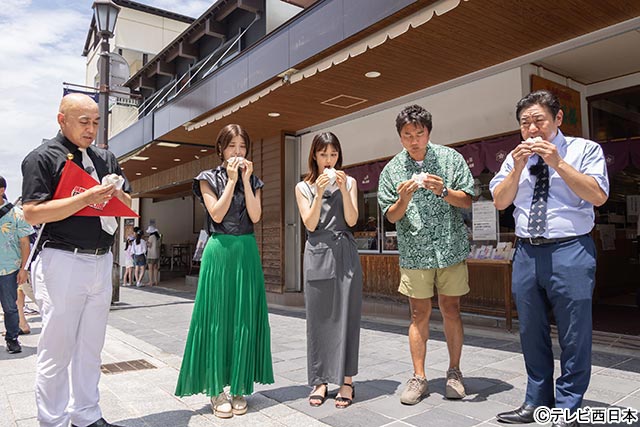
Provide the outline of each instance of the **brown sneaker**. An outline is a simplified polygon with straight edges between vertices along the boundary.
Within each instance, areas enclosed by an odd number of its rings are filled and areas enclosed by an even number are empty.
[[[448,399],[461,399],[466,396],[465,389],[463,382],[463,376],[461,372],[458,368],[450,368],[447,372],[447,378],[445,390],[445,397]]]
[[[407,383],[405,388],[402,393],[400,399],[401,403],[407,405],[414,405],[418,403],[422,400],[423,396],[428,393],[428,383],[426,378],[422,378],[414,375]]]

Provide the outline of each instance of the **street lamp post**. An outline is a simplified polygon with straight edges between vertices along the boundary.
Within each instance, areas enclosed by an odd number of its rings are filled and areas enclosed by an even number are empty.
[[[100,48],[99,71],[99,79],[100,83],[99,92],[100,127],[97,140],[97,146],[108,150],[108,126],[109,76],[110,61],[109,52],[109,39],[113,36],[116,22],[120,7],[109,0],[95,0],[93,4],[94,16],[97,28],[97,33],[101,40]]]
[[[110,52],[109,39],[113,37],[116,22],[120,7],[109,0],[95,0],[93,4],[94,16],[97,29],[97,34],[100,38],[101,42],[100,46],[99,71],[99,79],[100,83],[99,92],[99,105],[100,123],[98,135],[96,143],[98,147],[108,150],[108,133],[109,111],[108,100],[109,102],[109,84]],[[112,304],[119,301],[119,297],[120,269],[115,256],[112,268],[112,282],[113,286],[112,295]],[[118,253],[119,243],[119,239],[114,239],[114,253]]]

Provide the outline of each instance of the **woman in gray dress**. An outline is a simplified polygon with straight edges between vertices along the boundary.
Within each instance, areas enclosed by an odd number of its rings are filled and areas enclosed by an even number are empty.
[[[304,255],[304,277],[307,331],[308,380],[313,389],[309,398],[310,406],[319,406],[325,401],[328,391],[328,383],[341,385],[335,400],[336,407],[341,409],[350,406],[356,396],[352,376],[357,375],[362,294],[362,271],[355,240],[349,228],[356,224],[358,217],[356,181],[342,172],[342,153],[339,140],[333,133],[321,133],[313,139],[308,161],[309,171],[305,178],[296,187],[296,199],[301,216],[307,231],[307,239]]]

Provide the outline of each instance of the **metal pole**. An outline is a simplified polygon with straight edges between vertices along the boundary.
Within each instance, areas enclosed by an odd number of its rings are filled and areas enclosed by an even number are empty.
[[[108,137],[109,111],[109,75],[110,71],[109,42],[109,36],[103,33],[101,44],[100,58],[101,56],[100,71],[99,104],[100,124],[97,141],[97,146],[106,150],[109,150]],[[112,304],[119,301],[120,291],[119,287],[120,279],[120,268],[117,260],[117,256],[114,256],[114,260],[112,268]],[[114,254],[119,253],[119,241],[117,232],[112,249]]]
[[[103,35],[101,43],[101,51],[100,55],[101,59],[100,72],[99,103],[100,123],[100,127],[97,140],[97,146],[108,150],[108,134],[109,108],[108,104],[109,100],[109,71],[110,66],[109,47],[109,39],[108,35]]]

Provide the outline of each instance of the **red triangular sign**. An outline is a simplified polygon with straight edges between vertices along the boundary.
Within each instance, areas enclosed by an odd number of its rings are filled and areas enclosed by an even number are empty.
[[[61,199],[71,197],[81,193],[99,184],[95,179],[71,160],[67,160],[62,172],[61,177],[53,197],[53,199]],[[105,203],[94,205],[90,205],[80,210],[73,215],[77,216],[104,216],[127,217],[139,217],[139,215],[125,205],[122,201],[115,197]]]

